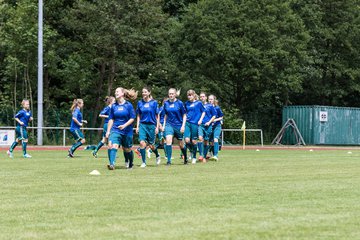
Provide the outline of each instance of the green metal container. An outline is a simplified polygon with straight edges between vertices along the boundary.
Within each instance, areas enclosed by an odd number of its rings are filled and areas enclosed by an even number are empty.
[[[299,130],[303,137],[306,144],[315,145],[360,145],[360,108],[350,108],[326,106],[318,106],[289,106],[283,108],[282,117],[282,124],[284,125],[287,119],[291,118],[295,120]],[[287,144],[293,144],[297,142],[292,132],[292,129],[288,129],[285,134],[282,143]]]

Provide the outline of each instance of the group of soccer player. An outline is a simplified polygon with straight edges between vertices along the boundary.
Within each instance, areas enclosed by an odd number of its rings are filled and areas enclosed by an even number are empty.
[[[198,96],[194,90],[187,90],[187,100],[184,104],[179,98],[180,92],[174,88],[169,88],[168,97],[163,99],[161,107],[153,98],[149,87],[142,87],[142,99],[137,102],[136,111],[131,102],[137,99],[138,92],[132,89],[116,88],[115,97],[105,97],[106,106],[98,116],[104,118],[103,137],[92,153],[95,158],[99,150],[108,141],[108,170],[114,170],[119,146],[122,146],[126,167],[130,169],[134,166],[134,154],[132,150],[134,130],[138,137],[140,145],[136,151],[142,159],[141,168],[146,167],[146,148],[155,154],[157,166],[162,162],[158,149],[163,146],[168,165],[172,165],[172,146],[174,137],[178,140],[184,164],[192,163],[194,164],[198,161],[205,162],[210,147],[212,152],[211,159],[218,161],[219,143],[223,114],[214,95],[207,96],[203,91]],[[80,127],[87,123],[82,117],[81,109],[84,105],[83,99],[75,99],[71,107],[72,116],[70,130],[74,138],[75,142],[68,151],[68,157],[73,157],[75,150],[85,143],[85,139]],[[28,100],[23,100],[23,109],[14,116],[17,122],[16,133],[16,140],[8,151],[9,156],[13,158],[13,151],[17,144],[22,140],[24,157],[31,157],[26,151],[27,136],[26,127],[32,119]],[[135,119],[137,124],[134,129]],[[198,151],[200,157],[196,157]]]

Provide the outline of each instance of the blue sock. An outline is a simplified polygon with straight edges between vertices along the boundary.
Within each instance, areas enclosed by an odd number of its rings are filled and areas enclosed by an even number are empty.
[[[131,151],[128,153],[129,167],[130,168],[134,167],[133,166],[133,162],[134,156],[133,151]]]
[[[184,148],[181,148],[181,151],[184,157],[184,161],[187,161],[187,149],[184,145]]]
[[[212,145],[211,147],[210,145],[209,152],[211,152],[213,155],[214,151],[214,145]]]
[[[189,149],[190,152],[192,152],[193,148],[193,144],[190,142],[188,143],[186,143],[186,148]]]
[[[213,154],[214,156],[218,156],[219,146],[219,142],[214,142]]]
[[[164,145],[164,152],[166,158],[167,156],[167,154],[166,145]]]
[[[104,143],[100,141],[96,147],[94,151],[95,151],[96,154],[104,144]]]
[[[108,149],[108,158],[110,164],[110,159],[111,149]]]
[[[170,163],[171,163],[172,151],[172,145],[165,145],[167,157],[167,162]]]
[[[192,147],[192,157],[196,159],[197,149],[197,144],[193,144]]]
[[[115,165],[116,159],[117,149],[111,149],[110,152],[110,165]]]
[[[142,158],[142,162],[146,164],[146,153],[145,148],[140,148],[140,153]]]
[[[123,150],[123,154],[125,161],[125,163],[128,163],[129,161],[128,154],[124,151]]]
[[[71,148],[70,150],[72,154],[73,153],[74,153],[76,149],[82,145],[81,141],[74,143]]]
[[[14,142],[13,142],[9,150],[11,153],[13,151],[18,144],[18,142],[16,141]]]
[[[22,145],[23,153],[24,156],[27,152],[26,150],[27,146],[27,142],[22,141]]]
[[[199,142],[197,143],[198,147],[200,156],[203,156],[203,145],[204,147],[203,142]]]
[[[154,150],[152,150],[156,157],[156,158],[160,156],[158,152],[158,150],[155,146]]]
[[[204,153],[203,157],[206,157],[208,152],[209,146],[210,145],[204,145]]]

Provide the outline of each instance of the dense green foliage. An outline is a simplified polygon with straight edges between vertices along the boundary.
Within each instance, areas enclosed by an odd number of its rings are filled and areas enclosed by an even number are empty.
[[[50,126],[68,125],[69,105],[76,96],[85,100],[84,113],[91,127],[99,125],[98,113],[103,106],[102,98],[112,93],[117,86],[140,89],[145,85],[152,85],[154,98],[162,99],[170,86],[182,89],[183,98],[186,90],[192,88],[214,94],[219,98],[222,108],[233,113],[231,121],[225,121],[225,127],[240,127],[232,124],[244,118],[251,127],[264,129],[268,136],[273,136],[280,126],[280,114],[283,106],[291,104],[356,106],[360,98],[360,6],[357,0],[342,1],[274,0],[267,1],[217,0],[151,0],[136,1],[130,0],[117,1],[111,0],[56,0],[45,3],[44,10],[45,19],[44,26],[44,82],[46,118],[45,125]],[[0,124],[11,125],[13,113],[19,108],[21,98],[32,98],[32,108],[36,114],[37,74],[37,0],[0,0]]]
[[[75,159],[65,159],[66,151],[34,151],[30,149],[31,159],[21,159],[21,151],[15,151],[15,159],[1,159],[0,164],[1,198],[0,239],[175,239],[348,239],[360,239],[360,231],[358,226],[360,210],[359,204],[360,190],[360,152],[357,150],[350,154],[345,150],[316,151],[262,150],[258,152],[254,150],[225,150],[220,153],[220,161],[184,166],[178,158],[174,159],[174,165],[170,167],[163,165],[156,167],[153,158],[149,161],[148,168],[139,168],[140,160],[136,158],[136,165],[132,171],[124,170],[122,153],[118,160],[119,168],[114,171],[108,171],[106,167],[107,159],[105,150],[100,151],[98,159],[93,159],[89,151],[77,151]],[[88,173],[95,169],[101,172],[101,176],[92,176]],[[178,157],[178,150],[173,154]]]

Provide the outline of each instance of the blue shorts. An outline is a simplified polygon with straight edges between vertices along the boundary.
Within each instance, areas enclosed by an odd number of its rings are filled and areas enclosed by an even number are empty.
[[[132,135],[128,136],[129,135],[123,135],[119,133],[113,132],[111,132],[109,138],[109,142],[112,144],[117,144],[125,148],[131,148],[133,144],[133,137]]]
[[[28,137],[27,131],[25,126],[17,126],[15,130],[16,134],[16,139],[20,140],[24,140],[29,138]]]
[[[81,130],[79,129],[74,130],[70,129],[70,131],[73,136],[75,140],[75,141],[79,141],[85,138],[84,137],[84,136]]]
[[[103,130],[102,137],[106,137],[106,135],[108,123],[104,123],[103,128]]]
[[[182,140],[183,139],[183,135],[180,131],[181,127],[179,127],[177,128],[172,126],[168,124],[165,127],[165,136],[171,135],[178,139],[178,140]]]
[[[156,126],[152,124],[150,124],[140,123],[139,132],[139,142],[142,141],[144,141],[151,145],[152,145],[155,143],[155,139],[156,135],[155,132]]]
[[[212,142],[213,142],[215,138],[219,140],[220,139],[221,129],[221,124],[219,124],[217,125],[212,127],[212,133],[209,140]]]
[[[199,129],[198,133],[199,137],[201,136],[206,141],[208,141],[210,138],[212,132],[212,128],[211,124],[210,126],[205,126],[203,123],[200,127],[199,125]]]
[[[190,138],[192,140],[197,140],[198,138],[198,130],[199,126],[196,124],[191,123],[187,122],[186,123],[184,135],[184,138]]]

